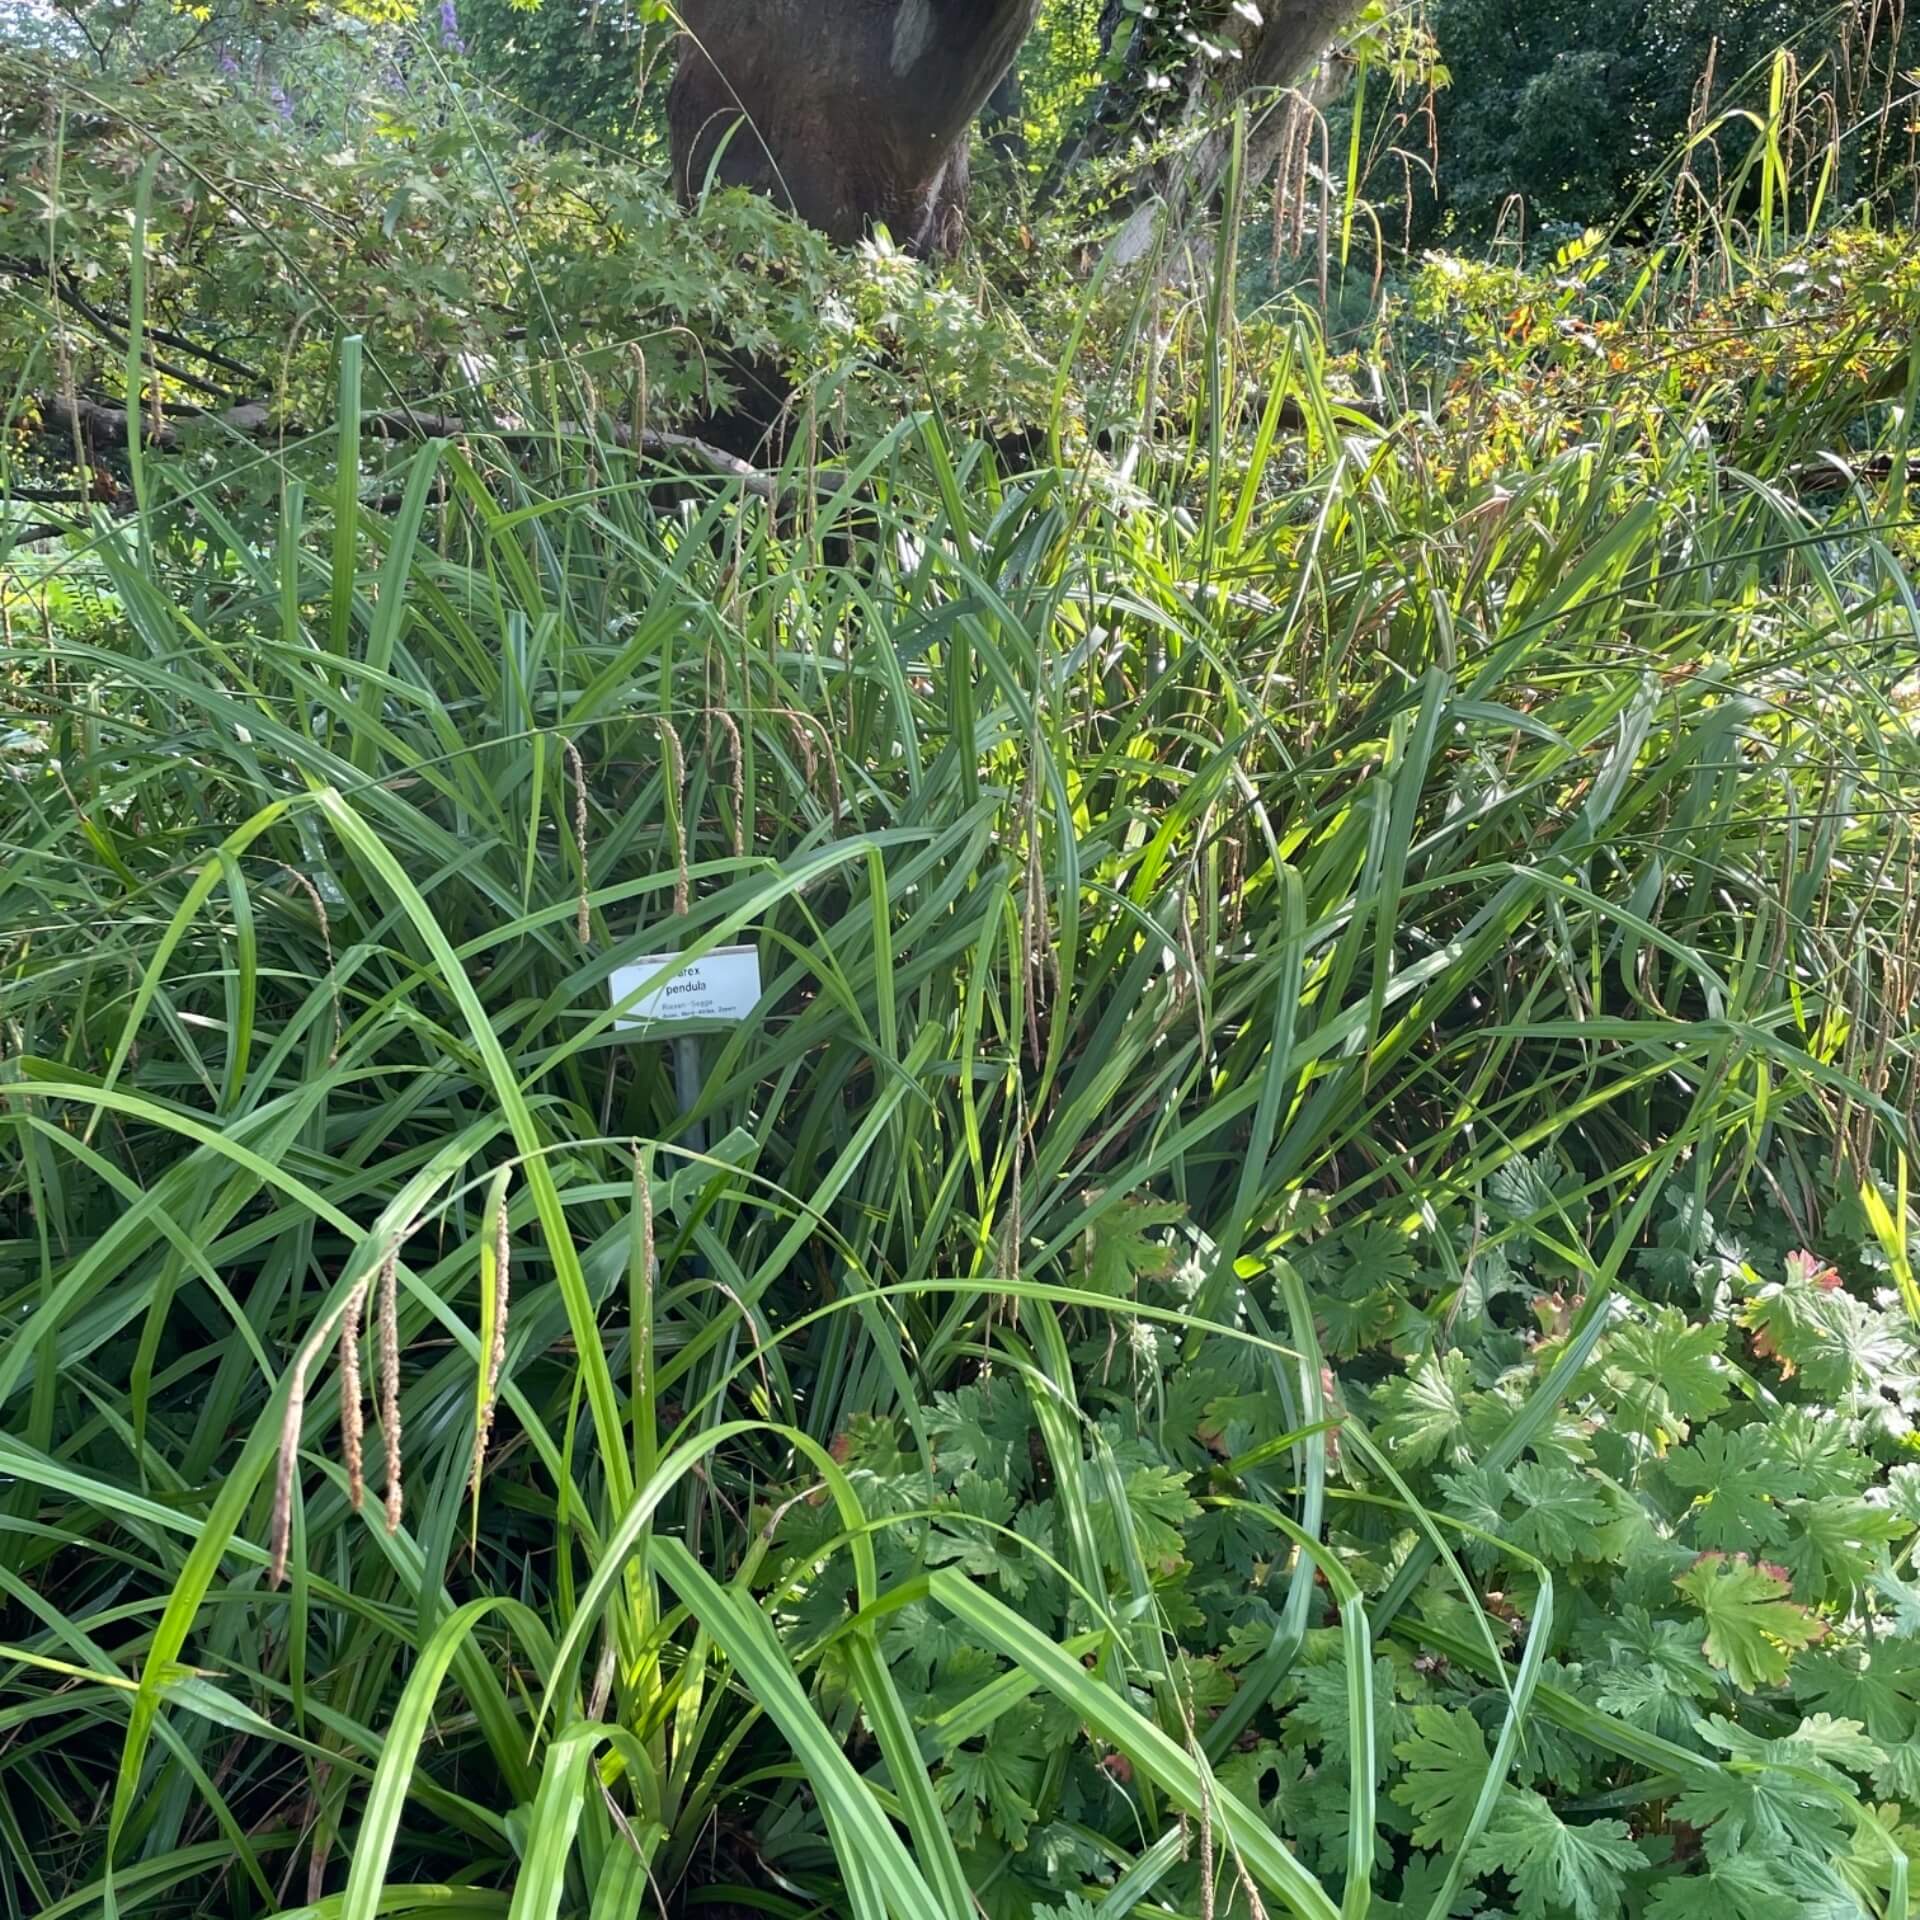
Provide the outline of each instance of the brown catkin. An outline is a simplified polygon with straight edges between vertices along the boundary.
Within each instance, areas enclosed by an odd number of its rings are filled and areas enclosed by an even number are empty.
[[[811,790],[815,784],[818,763],[811,737],[804,724],[804,717],[793,709],[781,709],[790,724],[797,749],[801,758],[803,783]]]
[[[690,882],[687,839],[685,824],[685,756],[680,736],[672,722],[663,716],[657,722],[666,758],[666,776],[671,788],[670,817],[676,854],[675,916],[684,920],[690,911]]]
[[[1184,1682],[1181,1678],[1174,1687],[1174,1701],[1181,1718],[1187,1750],[1194,1763],[1198,1790],[1197,1814],[1200,1864],[1200,1908],[1202,1920],[1212,1920],[1215,1912],[1215,1870],[1213,1842],[1212,1770],[1198,1741]],[[1182,1817],[1182,1854],[1185,1855],[1185,1821]]]
[[[398,1532],[404,1509],[404,1500],[397,1313],[397,1269],[401,1242],[397,1238],[388,1251],[380,1269],[377,1310],[377,1340],[385,1466],[385,1520],[389,1534]]]
[[[1210,1785],[1210,1769],[1203,1755],[1197,1765],[1200,1804],[1199,1809],[1200,1896],[1202,1920],[1212,1920],[1215,1912],[1215,1869],[1212,1832],[1213,1818]]]
[[[745,773],[741,732],[732,714],[722,708],[709,709],[709,718],[727,736],[731,757],[731,793],[733,813],[732,844],[736,858],[744,856],[746,846]]]
[[[293,1363],[289,1393],[280,1431],[271,1522],[271,1549],[268,1580],[270,1587],[278,1587],[285,1580],[290,1554],[292,1500],[308,1381],[317,1358],[354,1301],[351,1293],[334,1312],[317,1324],[299,1350]]]
[[[824,752],[828,776],[831,817],[837,823],[842,811],[843,799],[838,759],[831,736],[822,722],[810,714],[802,713],[796,716],[802,726],[811,728],[818,732]]]
[[[578,862],[577,937],[582,946],[589,944],[591,936],[589,893],[588,808],[586,773],[581,756],[573,741],[567,740],[564,745],[572,775],[574,791],[574,831]]]
[[[499,1384],[504,1367],[510,1292],[511,1249],[508,1208],[503,1188],[494,1224],[493,1322],[492,1337],[488,1353],[484,1356],[485,1380],[475,1440],[471,1483],[474,1494],[478,1493],[495,1413]]]
[[[272,1521],[271,1559],[268,1575],[269,1587],[278,1588],[286,1579],[290,1550],[292,1492],[305,1402],[305,1352],[303,1348],[283,1417],[278,1454]]]
[[[348,1477],[350,1504],[356,1513],[362,1510],[364,1502],[364,1423],[360,1352],[362,1318],[368,1290],[366,1281],[360,1282],[349,1296],[343,1317],[339,1364],[341,1405],[340,1410],[343,1462]]]

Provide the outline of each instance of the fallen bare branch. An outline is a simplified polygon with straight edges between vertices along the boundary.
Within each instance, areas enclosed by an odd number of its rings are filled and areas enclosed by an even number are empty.
[[[784,497],[780,478],[694,436],[658,429],[645,429],[637,435],[625,423],[609,422],[597,428],[566,421],[538,427],[512,418],[473,420],[450,414],[390,408],[362,416],[363,431],[384,439],[456,438],[479,434],[515,447],[576,440],[611,444],[671,462],[693,465],[740,485],[744,492],[772,503]],[[304,437],[308,430],[289,424],[276,430],[269,404],[254,399],[225,409],[173,409],[162,421],[142,418],[143,443],[165,452],[179,449],[188,430],[211,428],[244,438],[262,438],[279,429],[292,438]],[[50,394],[36,403],[42,420],[55,434],[77,434],[94,445],[125,446],[130,432],[126,408],[82,396],[71,402]]]

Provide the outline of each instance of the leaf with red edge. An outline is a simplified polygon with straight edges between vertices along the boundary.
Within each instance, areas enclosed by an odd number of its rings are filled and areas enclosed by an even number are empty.
[[[1824,1636],[1826,1624],[1790,1599],[1791,1579],[1786,1569],[1739,1554],[1714,1553],[1703,1554],[1674,1584],[1701,1611],[1706,1627],[1703,1649],[1712,1665],[1726,1671],[1736,1686],[1748,1689],[1784,1684],[1792,1654]]]

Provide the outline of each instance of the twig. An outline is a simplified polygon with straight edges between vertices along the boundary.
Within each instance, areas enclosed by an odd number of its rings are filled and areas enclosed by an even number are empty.
[[[216,348],[169,329],[155,325],[149,320],[143,330],[147,337],[209,365],[216,366],[258,386],[264,377],[258,370]],[[77,292],[71,274],[62,271],[53,285],[62,299],[104,328],[123,334],[131,319],[91,305]],[[0,258],[0,273],[31,278],[43,277],[41,263],[14,257]]]

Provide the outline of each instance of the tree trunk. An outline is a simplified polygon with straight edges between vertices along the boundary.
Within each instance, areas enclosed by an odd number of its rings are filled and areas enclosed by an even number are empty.
[[[1277,106],[1280,93],[1300,82],[1359,8],[1360,0],[1265,0],[1258,13],[1258,25],[1248,24],[1241,35],[1241,59],[1224,68],[1224,79],[1196,78],[1188,113],[1215,122],[1158,184],[1158,201],[1135,210],[1115,245],[1120,264],[1129,264],[1149,250],[1162,205],[1170,222],[1177,222],[1193,207],[1210,201],[1221,185],[1231,153],[1231,131],[1222,123],[1240,101],[1249,101],[1260,116],[1249,135],[1246,173],[1249,186],[1262,181],[1276,159],[1282,116]]]
[[[677,188],[690,200],[712,179],[762,190],[843,245],[883,224],[897,243],[921,255],[951,251],[958,243],[966,193],[968,132],[1033,26],[1041,0],[683,0],[688,32],[670,97],[669,116]]]

